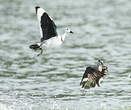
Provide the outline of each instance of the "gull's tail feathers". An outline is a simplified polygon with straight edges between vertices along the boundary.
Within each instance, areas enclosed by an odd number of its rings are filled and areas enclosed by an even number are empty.
[[[37,50],[41,50],[41,48],[39,44],[33,44],[29,46],[29,48],[35,50],[36,51]]]

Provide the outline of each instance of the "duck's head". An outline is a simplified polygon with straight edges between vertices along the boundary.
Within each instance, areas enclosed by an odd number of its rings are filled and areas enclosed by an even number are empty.
[[[103,66],[104,65],[102,60],[98,60],[97,65],[98,71],[102,72]]]

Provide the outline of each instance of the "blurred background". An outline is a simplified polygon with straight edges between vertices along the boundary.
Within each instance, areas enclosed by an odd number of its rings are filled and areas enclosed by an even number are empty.
[[[131,110],[131,80],[130,76],[131,68],[131,2],[130,0],[58,0],[0,0],[0,110],[91,110]],[[69,34],[66,38],[64,44],[57,48],[48,50],[41,56],[37,57],[38,52],[35,52],[29,49],[29,45],[39,41],[40,35],[37,18],[35,12],[35,6],[37,5],[45,9],[49,15],[53,18],[57,26],[58,33],[62,34],[64,27],[69,26],[74,31],[73,35]],[[109,69],[109,73],[100,87],[98,87],[86,90],[82,89],[79,84],[86,67],[91,64],[95,64],[98,59],[102,59]]]

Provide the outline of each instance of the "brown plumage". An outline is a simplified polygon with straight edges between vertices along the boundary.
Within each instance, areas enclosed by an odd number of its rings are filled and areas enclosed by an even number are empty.
[[[108,72],[108,68],[105,66],[103,66],[103,62],[99,60],[98,59],[98,63],[96,67],[87,67],[83,75],[82,79],[80,83],[81,86],[82,84],[82,88],[89,88],[97,86],[95,85],[100,86],[100,79],[103,78],[104,78],[104,77],[107,73]]]

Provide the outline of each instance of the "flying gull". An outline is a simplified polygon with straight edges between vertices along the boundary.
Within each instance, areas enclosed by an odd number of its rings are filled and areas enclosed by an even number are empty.
[[[41,37],[40,42],[38,43],[33,44],[29,46],[30,49],[37,50],[41,50],[41,51],[38,55],[38,56],[42,54],[43,53],[43,49],[52,48],[53,48],[62,44],[64,41],[67,34],[68,33],[73,33],[69,28],[65,28],[64,33],[62,35],[58,35],[56,30],[57,28],[54,22],[53,23],[53,19],[48,15],[44,9],[39,7],[40,6],[36,6],[35,8],[37,17],[39,24],[40,31]]]

